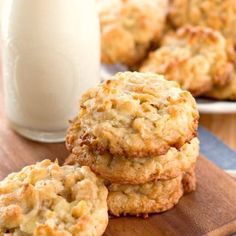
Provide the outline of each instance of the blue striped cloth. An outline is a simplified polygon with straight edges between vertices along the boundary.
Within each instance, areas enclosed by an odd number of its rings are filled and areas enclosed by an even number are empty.
[[[235,152],[216,137],[200,125],[199,130],[199,135],[201,152],[204,156],[213,162],[218,166],[223,169],[227,170],[231,169],[235,169],[236,171],[236,152]]]

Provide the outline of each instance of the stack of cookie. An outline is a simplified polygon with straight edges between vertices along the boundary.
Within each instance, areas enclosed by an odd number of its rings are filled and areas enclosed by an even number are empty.
[[[80,113],[71,124],[66,140],[68,149],[74,154],[70,162],[88,166],[105,180],[109,191],[108,200],[108,206],[110,213],[117,216],[122,214],[141,215],[164,211],[173,207],[184,193],[195,189],[195,172],[194,168],[199,151],[199,142],[196,136],[199,116],[194,98],[189,92],[181,90],[175,82],[165,80],[162,76],[150,73],[126,72],[117,74],[97,87],[84,94],[80,102]]]

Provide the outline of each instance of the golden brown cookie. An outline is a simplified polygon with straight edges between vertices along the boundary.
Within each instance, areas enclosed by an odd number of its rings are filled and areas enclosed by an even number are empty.
[[[228,81],[226,85],[219,87],[221,86],[216,86],[212,88],[212,90],[205,94],[203,94],[207,97],[219,100],[229,100],[236,101],[236,73],[234,70],[234,73],[230,81]]]
[[[89,166],[95,173],[99,175],[103,178],[114,183],[129,184],[141,184],[150,181],[158,179],[168,179],[176,177],[191,168],[195,163],[199,154],[199,143],[198,138],[195,138],[190,141],[192,142],[184,144],[178,151],[175,147],[170,148],[168,152],[164,155],[151,157],[142,158],[128,158],[121,156],[114,156],[109,153],[108,152],[102,155],[96,154],[96,152],[91,152],[86,145],[79,146],[73,150],[76,154],[67,161],[73,164],[78,163],[81,165]]]
[[[184,193],[186,194],[196,190],[196,179],[195,166],[192,166],[184,175],[182,180],[183,190],[184,188]]]
[[[102,181],[96,177],[88,167],[67,166],[59,167],[59,165],[48,160],[23,168],[20,172],[11,174],[0,182],[0,235],[24,235],[47,236],[51,235],[64,236],[81,235],[99,236],[103,234],[108,223],[107,205],[106,201],[107,195],[107,190]]]
[[[150,53],[148,57],[139,70],[143,72],[153,72],[165,75],[168,80],[173,80],[179,83],[182,88],[190,91],[195,96],[200,95],[207,91],[211,90],[215,85],[222,86],[231,78],[233,71],[233,67],[228,56],[228,45],[224,37],[217,31],[204,27],[185,26],[185,27],[179,29],[175,32],[169,34],[164,37],[161,47],[155,51]]]
[[[162,180],[150,182],[140,185],[132,185],[112,184],[108,185],[108,206],[109,212],[113,215],[117,216],[122,215],[127,215],[146,216],[147,214],[154,213],[162,212],[170,209],[179,202],[180,198],[183,196],[184,192],[188,193],[196,189],[196,182],[195,171],[193,167],[188,174],[183,176],[181,175],[173,179],[167,180]]]
[[[234,0],[171,0],[170,3],[169,18],[171,23],[176,27],[179,27],[188,24],[198,25],[210,27],[221,32],[226,38],[232,40],[236,46],[236,1]]]
[[[199,116],[197,109],[195,100],[189,92],[181,90],[175,82],[165,80],[163,76],[150,73],[126,72],[124,73],[118,73],[95,88],[90,90],[83,95],[80,104],[80,111],[78,117],[74,119],[68,132],[66,140],[68,149],[73,153],[76,148],[84,144],[97,153],[102,154],[109,152],[113,155],[119,155],[129,157],[147,157],[165,154],[171,147],[179,148],[196,136]]]
[[[125,64],[129,66],[133,66],[140,62],[146,54],[152,42],[156,41],[161,37],[164,27],[168,4],[168,0],[154,0],[150,1],[144,0],[100,0],[98,3],[100,19],[101,33],[101,47],[102,61],[109,64],[118,63]]]

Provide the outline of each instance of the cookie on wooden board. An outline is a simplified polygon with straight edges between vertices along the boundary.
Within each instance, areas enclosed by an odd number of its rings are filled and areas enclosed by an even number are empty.
[[[19,172],[11,174],[0,182],[0,234],[9,235],[28,235],[43,236],[54,235],[61,236],[84,235],[99,236],[103,234],[108,223],[107,202],[106,204],[107,190],[103,183],[88,167],[68,166],[60,167],[57,163],[53,163],[47,159],[41,162],[24,168]]]
[[[139,185],[121,184],[113,184],[108,185],[109,194],[108,195],[108,207],[110,213],[116,216],[123,215],[127,215],[146,216],[151,213],[156,213],[165,211],[170,209],[179,202],[184,193],[188,193],[195,190],[196,186],[195,168],[193,167],[185,175],[181,175],[173,179],[165,180],[154,181]]]
[[[166,154],[158,156],[154,156],[143,158],[129,158],[122,156],[116,155],[112,155],[108,152],[104,154],[98,154],[95,152],[91,152],[86,145],[80,146],[74,149],[74,153],[77,155],[72,155],[67,161],[67,163],[83,165],[88,166],[97,174],[103,178],[114,183],[129,184],[141,184],[149,181],[163,179],[169,179],[174,178],[186,171],[192,166],[196,163],[197,158],[199,154],[199,143],[198,138],[193,138],[190,142],[185,144],[178,151],[175,147],[170,148]]]
[[[78,115],[72,122],[66,138],[67,148],[73,153],[76,148],[84,144],[94,151],[101,154],[109,152],[113,155],[120,155],[128,157],[148,157],[166,154],[171,147],[181,148],[185,143],[190,141],[196,136],[199,116],[195,100],[190,93],[179,88],[176,82],[166,80],[163,76],[152,73],[125,72],[123,73],[118,73],[96,87],[86,92],[82,97],[80,103],[80,110]]]

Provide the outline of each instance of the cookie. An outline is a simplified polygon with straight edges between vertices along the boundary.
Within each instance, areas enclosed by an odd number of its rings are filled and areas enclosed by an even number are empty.
[[[179,83],[182,88],[190,91],[195,97],[209,91],[215,86],[222,86],[231,78],[233,71],[233,66],[228,55],[228,45],[224,37],[217,31],[204,27],[185,26],[172,33],[166,35],[164,38],[160,48],[155,51],[150,53],[148,57],[144,62],[140,69],[143,72],[149,71],[165,75],[168,80],[173,80]]]
[[[80,104],[80,108],[79,115],[72,122],[66,138],[67,148],[73,153],[73,149],[84,144],[97,153],[102,154],[109,152],[113,155],[117,155],[129,157],[147,157],[161,155],[165,154],[171,147],[179,148],[196,136],[199,116],[197,109],[195,100],[189,92],[181,90],[175,82],[165,80],[163,76],[151,73],[125,72],[123,73],[118,73],[95,88],[90,90],[83,95]]]
[[[141,184],[150,181],[158,179],[168,179],[176,177],[191,168],[190,167],[194,165],[196,161],[199,154],[199,142],[197,138],[195,138],[190,141],[192,142],[184,144],[178,151],[175,147],[170,148],[168,152],[164,155],[144,158],[128,158],[120,156],[114,156],[109,153],[108,152],[102,155],[97,154],[90,151],[86,145],[74,149],[75,155],[68,160],[67,163],[69,162],[73,164],[79,163],[81,165],[89,166],[95,173],[99,175],[103,178],[114,183],[129,184]]]
[[[195,190],[196,186],[196,181],[194,169],[191,169],[189,174],[183,176],[181,175],[173,179],[167,180],[162,180],[150,182],[140,185],[132,185],[112,184],[108,185],[108,189],[109,193],[107,203],[108,201],[108,208],[110,213],[115,216],[126,215],[146,216],[151,213],[156,213],[165,211],[170,209],[176,205],[185,192],[189,192]]]
[[[234,0],[190,0],[170,0],[170,6],[168,18],[169,18],[171,24],[175,27],[179,27],[188,24],[196,25],[205,26],[212,28],[219,31],[228,39],[233,41],[236,46],[236,1]]]
[[[220,87],[221,86],[216,86],[212,88],[212,90],[205,94],[206,97],[215,99],[220,100],[227,100],[236,101],[236,73],[234,70],[234,73],[230,81],[225,85]]]
[[[101,50],[102,62],[107,64],[120,63],[130,66],[133,66],[140,62],[145,56],[151,44],[157,41],[161,36],[164,28],[168,5],[168,0],[154,0],[150,1],[142,0],[100,0],[98,3],[99,14],[100,18],[101,38]]]
[[[0,183],[0,235],[33,235],[37,236],[55,235],[60,236],[85,235],[89,235],[93,236],[102,235],[108,223],[107,205],[106,201],[107,195],[107,190],[102,181],[95,176],[88,167],[64,166],[59,168],[59,165],[48,160],[23,168],[20,172],[11,174],[2,181]]]

